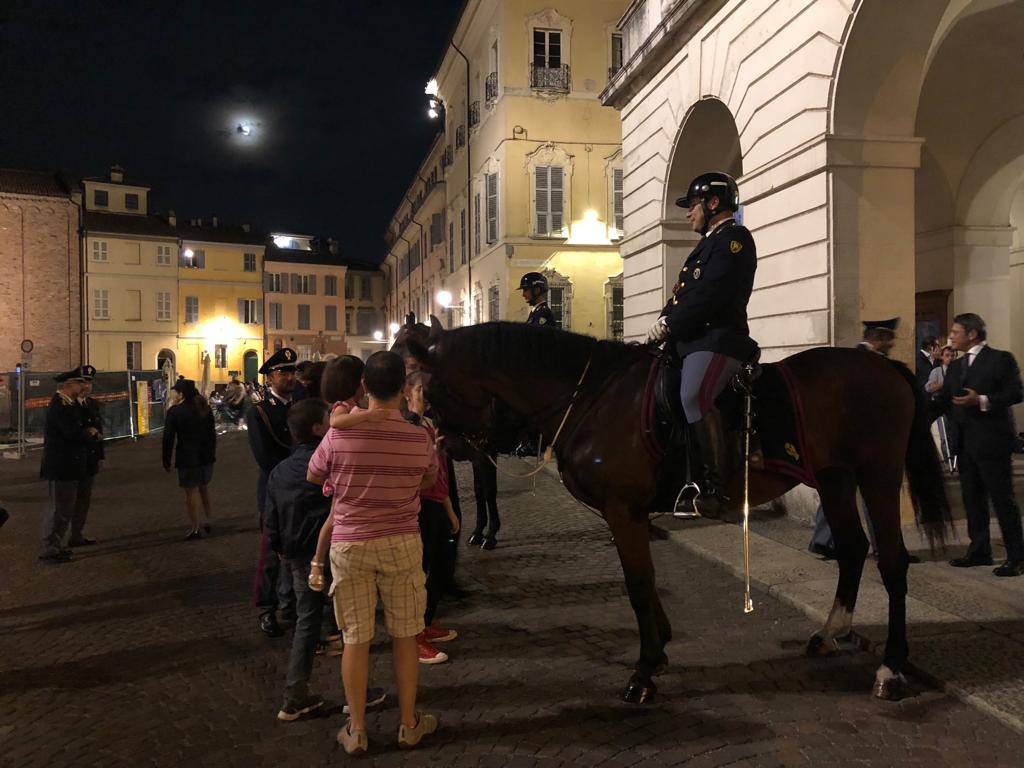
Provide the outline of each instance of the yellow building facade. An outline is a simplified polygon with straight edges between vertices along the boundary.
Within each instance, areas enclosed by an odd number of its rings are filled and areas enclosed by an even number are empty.
[[[204,367],[208,365],[208,385],[226,384],[233,377],[256,379],[258,369],[264,358],[263,278],[264,238],[243,227],[227,227],[214,219],[210,221],[195,220],[178,224],[180,251],[177,262],[178,291],[177,318],[178,344],[177,371],[186,377],[201,382],[204,378]]]
[[[556,5],[528,0],[469,0],[453,32],[453,44],[466,53],[470,66],[450,47],[436,72],[435,110],[444,121],[440,145],[430,153],[439,160],[420,169],[392,221],[388,233],[390,289],[407,298],[388,302],[391,319],[400,323],[403,309],[420,297],[421,317],[433,312],[454,325],[493,320],[525,320],[529,310],[517,288],[522,273],[544,271],[550,282],[549,303],[563,328],[599,337],[622,337],[622,265],[617,243],[623,235],[621,125],[617,112],[601,105],[598,96],[621,63],[621,37],[615,25],[628,4],[623,0],[574,0]],[[432,220],[428,179],[436,168],[444,201],[444,258],[420,260],[419,266],[402,269],[403,240],[412,242]],[[453,297],[450,313],[436,301],[440,289]]]
[[[170,221],[148,213],[148,187],[126,182],[123,170],[115,166],[106,178],[83,179],[84,199],[82,241],[84,272],[83,286],[84,316],[84,359],[101,371],[157,369],[164,359],[175,359],[177,347],[177,327],[175,310],[178,301],[177,284],[178,238]]]

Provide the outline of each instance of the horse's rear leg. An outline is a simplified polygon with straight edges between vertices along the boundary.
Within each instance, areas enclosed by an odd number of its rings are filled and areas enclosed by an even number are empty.
[[[878,552],[878,568],[889,598],[888,633],[882,666],[877,670],[874,691],[875,696],[896,701],[906,695],[908,688],[903,672],[908,656],[906,621],[907,574],[909,559],[903,540],[900,516],[900,496],[902,476],[900,467],[870,467],[858,471],[859,485],[874,527]]]
[[[856,505],[856,484],[854,472],[844,469],[821,470],[816,476],[823,510],[833,536],[839,568],[839,578],[834,603],[824,627],[811,637],[807,646],[807,655],[830,655],[839,651],[838,640],[849,635],[852,630],[852,617],[854,612],[868,546],[861,524]]]
[[[663,648],[670,638],[670,628],[656,591],[654,568],[650,550],[647,517],[633,517],[627,505],[610,501],[605,508],[605,515],[613,534],[623,570],[627,592],[637,620],[641,643],[641,654],[623,696],[624,700],[631,703],[646,703],[653,698],[657,689],[651,677],[664,669],[668,662]]]

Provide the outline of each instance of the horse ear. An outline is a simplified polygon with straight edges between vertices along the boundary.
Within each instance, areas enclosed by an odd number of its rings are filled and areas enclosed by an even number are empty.
[[[439,341],[440,337],[444,332],[444,327],[435,315],[431,314],[430,319],[430,332],[428,336],[428,344],[433,344]]]
[[[415,337],[410,336],[406,342],[406,350],[408,354],[414,358],[422,369],[427,371],[431,371],[434,361],[433,356],[429,349],[422,344]]]

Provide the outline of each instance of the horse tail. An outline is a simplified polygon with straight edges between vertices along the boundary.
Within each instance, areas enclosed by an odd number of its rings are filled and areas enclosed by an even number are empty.
[[[931,422],[927,399],[910,369],[900,361],[889,361],[907,383],[913,393],[915,408],[905,459],[906,472],[911,500],[918,525],[924,532],[932,549],[945,546],[947,533],[952,533],[953,527],[951,512],[945,490],[945,479],[939,455],[930,431]]]

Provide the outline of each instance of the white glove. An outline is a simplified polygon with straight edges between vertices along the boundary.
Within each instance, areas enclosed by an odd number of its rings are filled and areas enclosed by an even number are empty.
[[[659,344],[665,340],[669,334],[669,330],[664,318],[660,317],[651,327],[647,334],[647,342],[652,343]]]

